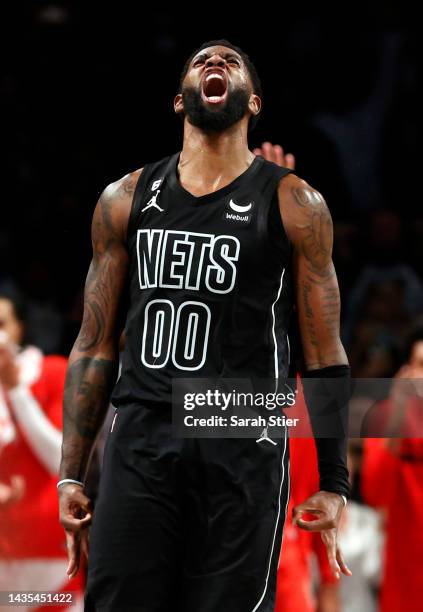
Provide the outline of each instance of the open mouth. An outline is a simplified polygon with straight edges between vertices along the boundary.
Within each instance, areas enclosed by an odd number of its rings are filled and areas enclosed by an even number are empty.
[[[226,99],[227,95],[227,80],[225,75],[217,72],[210,73],[204,78],[202,86],[202,97],[205,102],[215,105],[223,103]]]

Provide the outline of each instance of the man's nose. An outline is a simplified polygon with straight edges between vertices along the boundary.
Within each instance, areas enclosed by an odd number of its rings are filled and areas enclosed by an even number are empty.
[[[226,63],[226,61],[220,56],[216,54],[206,60],[206,67],[214,67],[212,66],[224,67]]]

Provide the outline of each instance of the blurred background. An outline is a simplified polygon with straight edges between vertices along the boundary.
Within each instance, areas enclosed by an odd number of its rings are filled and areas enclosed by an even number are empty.
[[[334,258],[342,295],[342,335],[355,377],[392,377],[410,361],[412,346],[423,348],[423,209],[421,203],[420,175],[422,42],[420,24],[412,12],[397,2],[369,2],[330,10],[293,3],[244,6],[211,4],[157,9],[142,5],[62,1],[17,3],[4,11],[2,23],[2,66],[0,74],[3,168],[0,238],[0,292],[20,290],[25,297],[27,340],[45,353],[68,356],[81,322],[83,286],[91,255],[90,222],[97,198],[106,185],[129,171],[176,152],[181,146],[181,124],[173,114],[173,101],[182,67],[190,52],[206,40],[224,37],[247,52],[257,67],[264,88],[264,113],[250,139],[251,149],[268,140],[280,144],[297,159],[297,173],[324,194],[335,223]],[[361,605],[362,612],[376,609],[382,569],[371,567],[371,603]],[[359,473],[364,450],[360,444],[353,446],[352,455]],[[355,486],[355,500],[363,506],[363,492]],[[420,471],[416,482],[423,488]],[[343,610],[360,609],[344,605]],[[382,562],[381,551],[374,554]],[[336,609],[319,607],[324,612]]]

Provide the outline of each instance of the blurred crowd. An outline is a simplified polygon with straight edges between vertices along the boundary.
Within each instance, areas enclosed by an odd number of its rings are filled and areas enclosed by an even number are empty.
[[[97,196],[105,184],[132,169],[176,151],[180,134],[169,107],[184,59],[197,43],[186,23],[175,25],[171,11],[155,12],[149,18],[141,50],[125,14],[76,9],[72,2],[58,2],[25,9],[19,19],[22,44],[1,76],[3,113],[10,118],[4,133],[4,146],[9,152],[0,237],[0,589],[83,590],[83,571],[74,584],[67,584],[65,536],[57,521],[56,486],[62,421],[61,405],[67,357],[81,322],[83,282],[90,258],[89,222]],[[287,8],[285,23],[272,24],[270,19],[251,37],[233,22],[224,34],[249,52],[265,84],[265,116],[252,136],[252,148],[268,138],[281,143],[296,155],[298,173],[324,194],[333,216],[335,232],[334,256],[342,297],[342,337],[355,378],[423,379],[423,215],[414,176],[418,178],[418,49],[421,41],[416,30],[387,6],[367,17],[379,27],[337,32],[324,23],[324,15],[300,15]],[[340,542],[354,577],[336,581],[330,574],[319,538],[299,531],[287,518],[279,572],[276,612],[418,612],[423,598],[421,552],[423,548],[423,439],[403,437],[404,407],[412,403],[422,430],[422,397],[417,385],[403,399],[400,414],[392,395],[385,399],[390,425],[384,437],[351,440],[349,454],[353,492],[340,528]],[[313,441],[291,440],[292,505],[301,501],[318,486]],[[111,47],[104,48],[104,32],[113,22],[119,34]],[[103,95],[111,75],[118,75],[111,94]],[[137,117],[134,127],[126,125],[127,117]]]

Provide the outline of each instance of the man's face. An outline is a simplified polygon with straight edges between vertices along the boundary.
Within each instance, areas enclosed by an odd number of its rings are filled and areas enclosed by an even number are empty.
[[[249,112],[256,114],[260,109],[260,99],[253,94],[251,79],[248,70],[244,64],[240,55],[232,49],[221,46],[215,46],[200,51],[192,60],[183,83],[182,96],[177,96],[175,103],[175,112],[184,112],[191,124],[205,131],[221,132],[227,129],[239,121]]]
[[[16,344],[20,344],[23,336],[23,327],[21,323],[17,318],[15,314],[12,302],[8,299],[0,298],[0,329],[7,334],[8,340]]]

